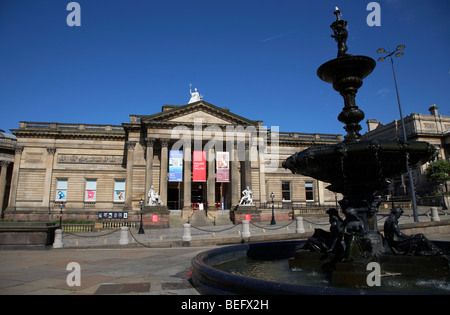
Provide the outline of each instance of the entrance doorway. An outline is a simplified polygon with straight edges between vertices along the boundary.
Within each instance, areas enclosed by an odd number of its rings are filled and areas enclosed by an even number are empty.
[[[192,182],[191,187],[191,196],[192,208],[195,210],[201,210],[206,208],[206,202],[207,198],[206,191],[206,183],[200,182],[202,183]]]
[[[215,197],[216,203],[215,207],[217,210],[226,209],[230,209],[231,205],[231,183],[216,183],[215,190]]]
[[[168,184],[167,201],[167,205],[168,209],[173,210],[181,209],[182,206],[181,201],[183,194],[181,186],[182,188],[183,184],[179,182],[169,182]]]

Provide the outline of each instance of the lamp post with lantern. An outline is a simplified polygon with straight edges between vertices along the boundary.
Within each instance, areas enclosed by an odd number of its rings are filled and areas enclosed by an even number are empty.
[[[275,196],[273,192],[270,195],[271,200],[272,198],[272,216],[271,220],[270,225],[276,225],[276,223],[274,213],[274,198]]]
[[[140,225],[139,229],[138,234],[145,234],[145,232],[143,226],[143,220],[142,216],[143,212],[143,199],[141,198],[139,202],[140,206]]]
[[[396,57],[400,57],[404,55],[404,53],[400,51],[405,49],[405,45],[398,45],[395,50],[391,52],[390,47],[388,51],[383,48],[379,48],[376,53],[388,53],[387,55],[378,59],[379,63],[383,61],[388,57],[390,58],[391,62],[394,80],[396,91],[399,110],[401,120],[403,135],[403,140],[406,145],[407,143],[407,139],[405,126],[402,111],[399,95],[395,72],[394,64],[392,56],[394,53]],[[412,203],[414,220],[416,222],[418,222],[418,215],[416,199],[415,194],[415,189],[414,187],[412,171],[409,165],[409,154],[407,151],[406,156],[406,164],[410,187],[410,191]]]

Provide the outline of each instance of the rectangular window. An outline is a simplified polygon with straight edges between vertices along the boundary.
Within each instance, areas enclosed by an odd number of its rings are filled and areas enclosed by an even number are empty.
[[[67,195],[68,178],[61,178],[61,179],[57,179],[56,191],[56,195],[55,200],[58,201],[66,201]]]
[[[313,182],[305,182],[305,193],[306,201],[314,201],[314,191]]]
[[[115,180],[114,185],[114,202],[124,202],[125,194],[125,180]]]
[[[86,180],[85,197],[85,201],[90,202],[95,202],[96,200],[96,196],[97,180],[95,179],[88,179]]]
[[[291,199],[291,187],[290,182],[282,182],[282,197],[283,201],[290,201]]]

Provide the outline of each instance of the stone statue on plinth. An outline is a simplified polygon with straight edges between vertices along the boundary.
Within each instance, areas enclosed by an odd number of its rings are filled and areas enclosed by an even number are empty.
[[[243,205],[247,205],[249,206],[253,205],[253,193],[251,189],[250,189],[248,185],[245,190],[242,191],[242,195],[243,195],[239,203],[239,206]]]
[[[148,193],[148,206],[163,206],[163,203],[160,198],[160,195],[154,190],[154,186],[152,184],[151,188]]]

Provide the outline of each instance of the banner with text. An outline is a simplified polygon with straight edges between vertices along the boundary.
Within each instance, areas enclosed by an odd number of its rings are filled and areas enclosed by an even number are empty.
[[[172,182],[181,182],[183,177],[182,175],[183,171],[183,151],[174,150],[170,150],[169,155],[169,181]]]
[[[216,181],[219,182],[229,182],[229,152],[217,152],[216,155]]]
[[[205,151],[193,151],[193,181],[196,182],[206,182],[206,155]]]

